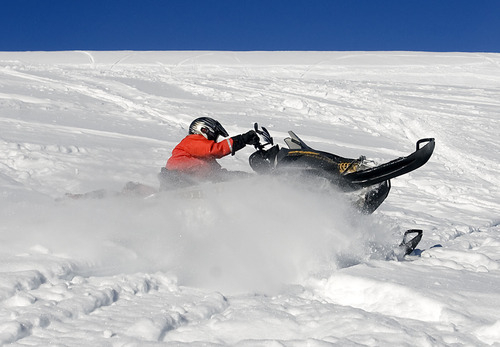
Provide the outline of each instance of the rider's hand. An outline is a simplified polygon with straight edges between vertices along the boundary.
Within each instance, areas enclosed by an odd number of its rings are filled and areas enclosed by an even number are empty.
[[[259,143],[259,137],[255,131],[253,130],[251,130],[241,135],[244,143],[247,145],[255,145]]]
[[[247,145],[255,145],[259,143],[260,141],[259,137],[255,131],[251,130],[243,134],[232,137],[233,142],[232,145],[232,155],[234,155],[236,151],[237,151],[243,148]]]

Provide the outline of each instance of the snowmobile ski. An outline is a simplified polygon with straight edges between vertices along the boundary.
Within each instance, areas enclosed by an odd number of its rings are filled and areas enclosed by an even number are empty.
[[[372,214],[383,202],[387,197],[390,191],[391,185],[389,179],[376,186],[366,192],[361,200],[358,204],[358,209],[364,214]]]
[[[429,159],[434,151],[435,141],[432,137],[419,140],[416,145],[416,151],[408,156],[398,158],[384,164],[378,165],[374,167],[368,167],[365,163],[366,158],[363,156],[357,159],[351,159],[342,157],[331,153],[315,150],[307,145],[294,133],[289,131],[290,138],[285,138],[285,142],[289,146],[289,150],[281,149],[278,158],[277,168],[283,167],[284,165],[293,167],[302,166],[308,173],[327,177],[344,191],[352,191],[375,185],[410,172],[424,165]]]
[[[409,229],[404,233],[402,242],[396,247],[392,249],[386,257],[386,260],[395,260],[400,261],[404,259],[408,255],[415,251],[417,246],[421,240],[423,235],[423,231],[419,229]]]
[[[401,243],[399,246],[400,251],[403,255],[403,256],[411,254],[415,249],[421,240],[423,235],[423,231],[419,229],[410,229],[405,232]]]
[[[348,173],[343,176],[350,186],[356,187],[354,186],[366,187],[397,177],[410,172],[424,165],[430,159],[435,147],[435,140],[432,138],[426,138],[418,141],[416,145],[416,151],[409,155],[409,156],[398,158],[389,162],[374,167]],[[424,143],[426,144],[421,147],[419,146]]]

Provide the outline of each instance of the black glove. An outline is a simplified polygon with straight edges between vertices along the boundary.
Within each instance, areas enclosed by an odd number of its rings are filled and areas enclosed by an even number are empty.
[[[242,138],[245,144],[250,145],[254,145],[258,144],[260,140],[257,134],[254,130],[251,130],[244,134],[242,134]]]
[[[232,137],[233,141],[232,151],[232,155],[234,155],[236,151],[237,151],[243,148],[248,144],[256,144],[260,141],[258,136],[254,130],[251,130],[246,133]]]

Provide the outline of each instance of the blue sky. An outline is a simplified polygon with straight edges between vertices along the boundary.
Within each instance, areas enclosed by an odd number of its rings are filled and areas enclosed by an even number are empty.
[[[370,51],[379,50],[486,52],[500,52],[500,0],[303,0],[121,0],[11,0],[3,1],[0,7],[0,51],[69,50],[317,50],[329,51],[364,50]]]

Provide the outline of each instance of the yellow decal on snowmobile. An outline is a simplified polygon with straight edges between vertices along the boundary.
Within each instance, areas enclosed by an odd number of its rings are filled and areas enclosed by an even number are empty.
[[[298,150],[288,151],[288,155],[305,155],[320,156],[320,154],[315,152],[307,151]]]
[[[340,174],[341,173],[346,173],[356,172],[358,169],[358,163],[347,162],[343,162],[338,164]],[[346,171],[347,169],[347,172]]]
[[[310,151],[294,150],[293,151],[289,151],[287,155],[292,156],[297,156],[301,155],[315,157],[323,161],[328,163],[337,165],[337,162],[325,156],[320,153]]]
[[[288,151],[288,155],[293,156],[306,156],[315,157],[323,161],[328,163],[337,165],[340,173],[350,173],[358,171],[359,167],[359,162],[355,161],[351,162],[343,162],[339,163],[325,156],[320,153],[309,151],[298,150]]]

